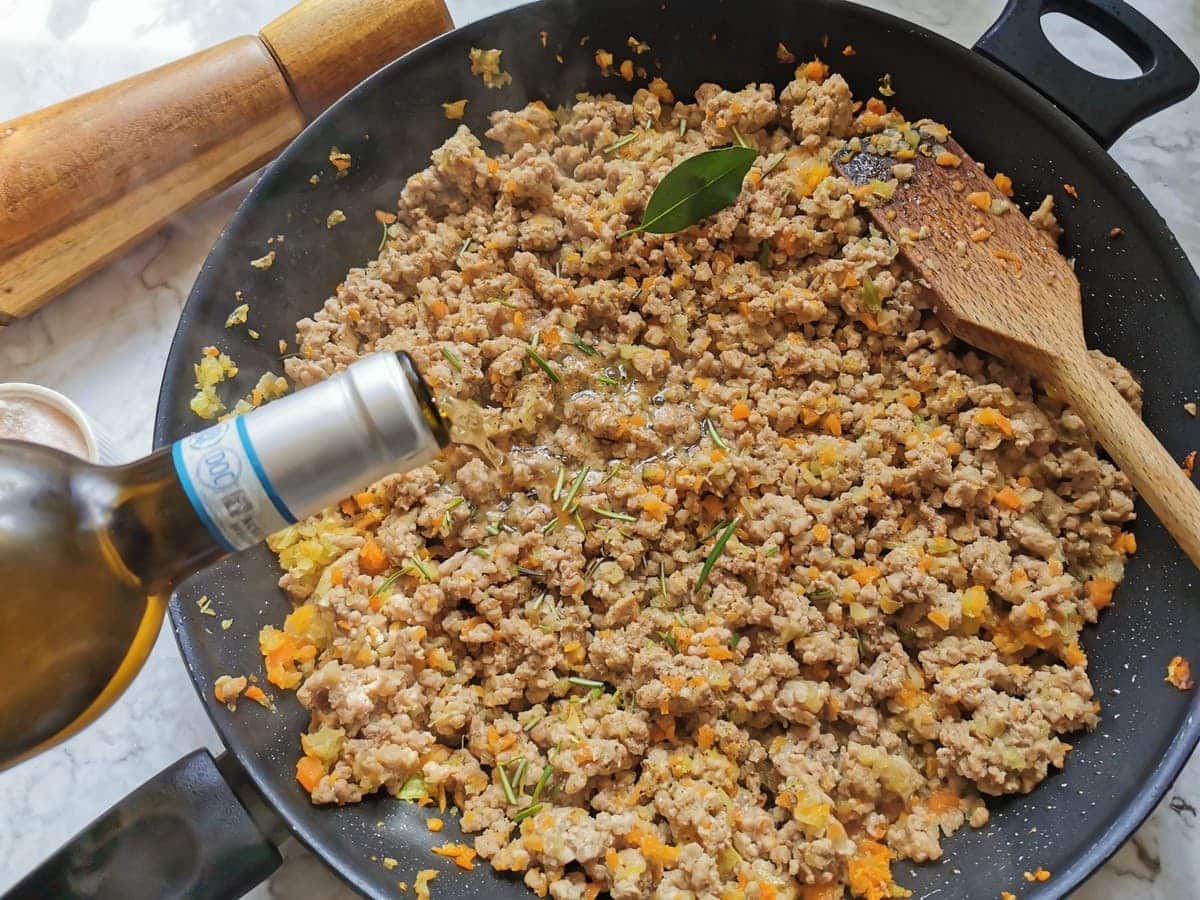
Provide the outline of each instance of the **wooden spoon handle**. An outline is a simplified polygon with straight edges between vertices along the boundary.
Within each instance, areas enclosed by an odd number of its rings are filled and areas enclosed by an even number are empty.
[[[1085,421],[1094,437],[1107,451],[1194,564],[1200,567],[1200,492],[1181,467],[1119,393],[1084,353],[1060,361],[1054,371],[1046,373],[1048,378],[1063,394],[1071,406]]]
[[[443,0],[306,0],[255,35],[237,38],[175,63],[0,124],[0,320],[27,315],[162,225],[172,215],[223,188],[271,158],[301,130],[305,122],[382,64],[452,27]]]

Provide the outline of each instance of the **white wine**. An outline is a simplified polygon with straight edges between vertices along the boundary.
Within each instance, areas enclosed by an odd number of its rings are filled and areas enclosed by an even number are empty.
[[[18,441],[0,441],[0,770],[76,732],[106,709],[139,671],[159,631],[169,593],[182,579],[233,552],[255,545],[276,529],[311,514],[389,473],[412,468],[430,460],[448,441],[447,428],[426,385],[405,353],[379,353],[364,359],[322,383],[195,434],[132,464],[109,467],[97,466],[55,449]]]

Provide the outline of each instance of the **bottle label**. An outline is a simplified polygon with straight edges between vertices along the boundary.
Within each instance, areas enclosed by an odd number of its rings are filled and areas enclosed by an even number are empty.
[[[198,516],[221,545],[230,552],[253,546],[296,520],[272,485],[249,436],[243,418],[237,417],[177,441],[173,446],[172,453],[177,475]]]

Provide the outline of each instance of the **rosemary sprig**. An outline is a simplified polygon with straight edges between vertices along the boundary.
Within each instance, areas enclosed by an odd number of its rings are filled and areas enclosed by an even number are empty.
[[[443,356],[454,369],[457,373],[462,371],[462,361],[454,350],[446,346],[442,346],[440,349]]]
[[[560,465],[557,473],[556,483],[551,496],[552,502],[556,502],[560,499],[565,482],[566,472],[565,467]]]
[[[706,559],[693,590],[693,594],[699,592],[707,580],[715,564],[740,522],[741,517],[737,516],[728,525],[717,540]]]
[[[584,341],[577,335],[572,335],[569,340],[574,346],[586,355],[591,356],[595,356],[599,353],[593,346]]]
[[[617,385],[621,382],[605,374],[602,373],[596,376],[598,382],[606,385],[613,386]]]
[[[808,598],[812,601],[824,602],[834,599],[835,594],[833,590],[829,588],[821,588],[808,593]]]
[[[731,124],[731,129],[738,146],[744,148],[749,146],[739,131],[736,126]]]
[[[534,803],[515,813],[512,820],[516,825],[541,811],[543,804],[539,803]]]
[[[593,512],[603,517],[628,522],[636,522],[637,518],[627,514],[600,507],[593,507]]]
[[[660,632],[659,636],[674,652],[678,653],[679,649],[677,640],[671,632]]]
[[[512,779],[514,792],[519,796],[522,792],[526,775],[528,764],[528,758],[522,757],[518,764],[517,768]]]
[[[475,555],[482,558],[490,558],[490,551],[485,548],[477,547],[473,548],[471,552]]]
[[[577,476],[572,483],[562,503],[562,509],[566,512],[574,511],[572,505],[579,493],[587,477],[591,470],[589,466],[585,466],[579,472]]]
[[[402,569],[386,578],[368,599],[372,599],[377,596],[381,595],[385,591],[391,588],[404,573]]]
[[[470,236],[464,242],[456,256],[456,265],[460,261],[462,256],[469,250],[473,240]]]
[[[607,155],[613,153],[622,148],[628,145],[641,136],[641,132],[634,132],[629,135],[616,141],[604,148],[602,152]]]
[[[730,452],[730,447],[718,432],[714,423],[709,418],[705,418],[704,423],[710,438],[718,447],[727,452]]]
[[[535,350],[531,345],[527,350],[527,354],[536,365],[543,370],[553,383],[559,383],[561,379],[559,375],[545,359]]]
[[[521,566],[517,566],[516,569],[517,573],[532,578],[542,578],[543,574],[542,572]]]
[[[618,461],[613,464],[605,475],[597,485],[604,485],[618,474],[622,468],[622,463]]]
[[[514,806],[518,803],[517,798],[504,766],[498,764],[496,768],[500,778],[501,784],[505,797],[509,804]]]
[[[408,563],[418,572],[425,581],[432,582],[433,578],[432,574],[426,567],[419,558],[413,556],[408,558]]]
[[[543,769],[542,773],[531,797],[533,804],[537,804],[537,802],[553,776],[554,770],[548,763]]]
[[[566,680],[571,683],[578,686],[590,688],[599,688],[603,689],[605,686],[605,682],[584,678],[577,676],[569,676]]]
[[[388,225],[384,222],[381,239],[377,248],[377,252],[381,252],[387,242],[389,236],[388,229]]]
[[[688,122],[686,118],[680,120],[678,133],[680,137],[684,136],[688,128]]]
[[[665,562],[660,559],[659,576],[659,588],[664,604],[669,598],[667,587],[667,579],[665,571]]]

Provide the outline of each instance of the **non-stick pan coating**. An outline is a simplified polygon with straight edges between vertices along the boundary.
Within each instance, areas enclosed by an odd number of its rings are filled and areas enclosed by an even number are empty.
[[[945,120],[975,157],[1012,175],[1024,207],[1071,181],[1081,199],[1062,208],[1066,255],[1077,258],[1089,342],[1124,361],[1145,384],[1147,422],[1178,457],[1188,449],[1181,401],[1194,396],[1200,347],[1198,279],[1163,223],[1127,177],[1085,133],[1019,80],[958,45],[887,15],[833,0],[668,0],[557,0],[505,12],[434,41],[375,75],[324,114],[268,169],[217,243],[188,300],[166,368],[157,418],[156,443],[171,441],[201,425],[188,410],[193,363],[208,343],[229,351],[242,368],[237,385],[244,393],[264,370],[281,371],[276,342],[294,339],[294,321],[317,309],[349,268],[374,256],[381,232],[372,211],[393,208],[405,180],[457,126],[443,116],[441,102],[468,98],[466,124],[482,136],[488,112],[538,99],[567,105],[580,90],[631,96],[630,84],[601,77],[591,58],[596,48],[624,51],[630,33],[653,46],[639,62],[655,61],[679,97],[708,80],[736,88],[754,80],[786,84],[792,71],[774,57],[780,39],[802,60],[819,53],[848,78],[858,98],[870,96],[883,72],[891,72],[896,102],[907,114]],[[1195,744],[1200,727],[1196,699],[1162,683],[1166,662],[1177,652],[1200,664],[1200,609],[1193,570],[1139,503],[1138,549],[1113,607],[1083,641],[1104,715],[1098,731],[1078,738],[1065,770],[1048,778],[1032,795],[993,802],[991,825],[978,832],[965,829],[946,843],[947,855],[935,865],[897,865],[897,880],[920,897],[940,888],[944,897],[994,898],[1005,888],[1026,897],[1058,896],[1092,872],[1130,833],[1159,800]],[[262,548],[204,573],[183,588],[170,605],[174,626],[193,679],[224,741],[298,835],[358,890],[394,896],[397,882],[424,867],[438,868],[437,898],[527,896],[518,881],[495,875],[485,863],[467,874],[428,852],[432,844],[457,838],[452,825],[435,837],[424,828],[424,812],[386,797],[343,808],[313,807],[293,776],[306,714],[291,694],[276,697],[276,713],[245,703],[233,714],[215,702],[210,687],[220,673],[262,673],[255,637],[261,625],[279,622],[291,606],[275,585],[279,570]],[[501,48],[515,83],[505,90],[489,91],[467,69],[471,46]],[[242,290],[261,341],[222,326]],[[202,593],[236,620],[225,632],[194,605]],[[335,179],[327,158],[333,144],[354,156],[349,175]],[[248,265],[281,233],[275,265],[265,272]],[[1054,874],[1046,884],[1026,885],[1021,872],[1042,866]],[[329,231],[325,216],[336,207],[345,211],[347,222]],[[393,871],[380,864],[385,855],[401,861]],[[1120,241],[1106,238],[1115,225],[1125,230]],[[853,42],[857,55],[841,57],[844,44]]]

